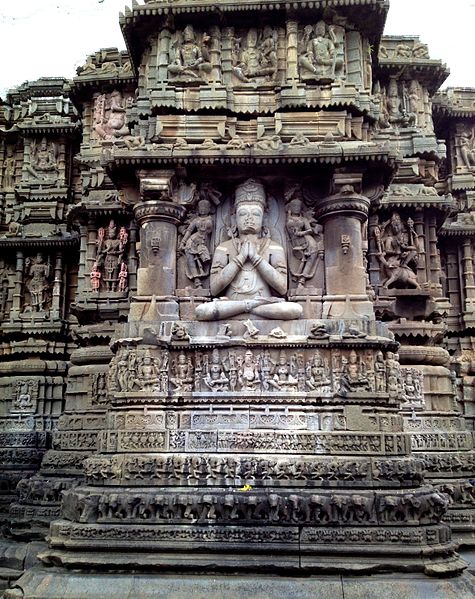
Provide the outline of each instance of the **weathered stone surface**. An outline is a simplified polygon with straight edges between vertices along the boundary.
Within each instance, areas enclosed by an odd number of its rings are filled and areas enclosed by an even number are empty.
[[[473,596],[470,576],[443,581],[409,577],[408,572],[440,577],[460,575],[466,565],[455,553],[457,544],[472,546],[475,538],[474,433],[474,384],[475,91],[466,89],[437,92],[448,72],[417,37],[382,36],[387,4],[381,0],[319,3],[236,0],[153,2],[128,7],[120,18],[128,52],[107,48],[88,57],[72,82],[54,77],[26,83],[9,92],[0,114],[0,517],[9,534],[0,579],[10,582],[33,563],[30,559],[9,560],[23,541],[49,538],[39,557],[49,567],[29,569],[9,597],[233,596]],[[402,578],[284,578],[289,571],[313,575],[400,572]],[[174,578],[138,575],[137,571],[174,571]],[[207,571],[204,577],[181,576],[183,569]],[[253,570],[252,578],[220,575]]]

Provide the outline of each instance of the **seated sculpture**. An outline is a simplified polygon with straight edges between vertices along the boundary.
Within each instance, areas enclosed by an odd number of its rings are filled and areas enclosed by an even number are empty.
[[[236,189],[234,210],[236,229],[231,240],[220,243],[214,253],[210,278],[210,288],[212,295],[216,298],[223,292],[222,297],[211,302],[202,304],[196,308],[197,320],[220,320],[243,314],[251,314],[259,318],[286,320],[299,319],[303,310],[299,304],[285,301],[282,296],[287,292],[287,262],[285,252],[282,246],[264,233],[263,221],[266,204],[265,190],[260,182],[250,179]]]

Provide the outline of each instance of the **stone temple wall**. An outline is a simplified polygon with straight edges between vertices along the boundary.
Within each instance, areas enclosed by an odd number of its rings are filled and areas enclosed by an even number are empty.
[[[8,597],[81,598],[96,571],[88,597],[102,597],[101,584],[113,595],[124,583],[109,576],[119,570],[125,578],[197,571],[217,575],[227,572],[340,575],[404,572],[455,577],[467,567],[456,551],[475,546],[474,356],[475,346],[475,89],[439,90],[449,71],[417,37],[382,36],[388,3],[382,0],[340,1],[152,0],[126,10],[119,18],[128,52],[107,48],[89,56],[73,80],[46,77],[11,90],[0,107],[0,517],[4,533],[0,546],[0,579]]]

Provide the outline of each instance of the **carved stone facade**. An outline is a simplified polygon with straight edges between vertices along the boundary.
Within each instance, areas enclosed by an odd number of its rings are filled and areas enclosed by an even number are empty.
[[[474,429],[475,323],[475,90],[438,91],[448,71],[416,37],[382,37],[387,4],[381,0],[348,3],[282,2],[151,0],[127,10],[120,18],[129,53],[108,48],[88,57],[72,81],[52,78],[25,83],[8,94],[0,116],[0,417],[1,515],[10,547],[48,538],[35,573],[28,572],[5,597],[33,597],[38,571],[62,582],[72,569],[80,582],[93,570],[100,586],[104,571],[207,571],[213,573],[267,569],[311,574],[391,571],[456,576],[466,568],[455,548],[475,545]],[[62,599],[75,597],[74,585],[62,588]],[[44,598],[61,597],[46,589]]]

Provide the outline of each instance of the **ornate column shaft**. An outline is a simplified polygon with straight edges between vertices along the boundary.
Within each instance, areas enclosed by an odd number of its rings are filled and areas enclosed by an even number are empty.
[[[140,231],[141,248],[139,266],[137,273],[137,292],[138,298],[154,298],[162,303],[162,309],[159,308],[159,314],[172,318],[178,318],[178,304],[173,299],[176,289],[176,264],[177,226],[183,219],[187,210],[182,206],[173,203],[170,198],[169,185],[174,171],[165,171],[152,174],[142,173],[141,182],[141,197],[145,200],[135,206],[134,212]],[[135,315],[131,311],[131,320],[135,319]]]
[[[16,272],[15,287],[13,295],[13,300],[11,314],[11,318],[14,318],[20,314],[21,310],[21,306],[23,291],[23,282],[24,260],[24,254],[20,249],[16,254]]]
[[[465,238],[463,241],[463,256],[462,261],[465,292],[465,311],[472,311],[475,298],[475,280],[473,264],[473,259],[472,244],[470,238]]]
[[[325,227],[325,257],[326,291],[323,313],[324,318],[348,318],[365,316],[370,318],[374,318],[372,302],[368,299],[366,287],[367,283],[363,252],[362,225],[367,220],[370,203],[369,199],[356,193],[351,185],[345,185],[339,192],[325,199],[317,208],[316,215]]]
[[[53,318],[60,318],[61,298],[62,274],[62,268],[63,264],[61,252],[57,252],[55,256],[54,277],[53,287],[52,300],[51,314]]]
[[[88,252],[88,229],[85,224],[81,224],[80,229],[79,271],[78,272],[78,294],[82,294],[90,288],[89,279],[89,266],[87,258]]]

